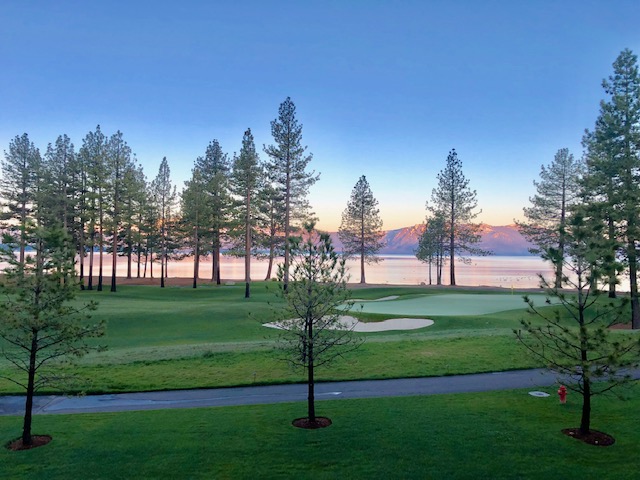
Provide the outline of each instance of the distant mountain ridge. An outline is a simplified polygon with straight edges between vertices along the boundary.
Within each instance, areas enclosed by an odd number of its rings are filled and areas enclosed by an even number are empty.
[[[534,246],[523,237],[518,230],[516,225],[492,226],[482,223],[481,230],[481,240],[477,246],[490,251],[495,255],[502,256],[519,256],[532,255],[528,250]],[[417,248],[419,239],[425,228],[424,223],[399,229],[385,231],[385,239],[386,245],[378,254],[385,255],[393,254],[404,255],[413,255]],[[341,251],[343,246],[339,239],[337,232],[330,232],[336,250]]]

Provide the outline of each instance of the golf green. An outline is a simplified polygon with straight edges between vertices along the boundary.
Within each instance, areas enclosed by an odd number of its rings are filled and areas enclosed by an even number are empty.
[[[382,301],[355,301],[352,311],[356,312],[361,311],[367,313],[399,315],[426,316],[445,316],[480,315],[494,313],[502,311],[527,308],[521,295],[517,294],[445,294],[443,295],[427,295],[405,299],[398,299]],[[541,306],[545,304],[546,299],[545,295],[529,295],[535,304]]]

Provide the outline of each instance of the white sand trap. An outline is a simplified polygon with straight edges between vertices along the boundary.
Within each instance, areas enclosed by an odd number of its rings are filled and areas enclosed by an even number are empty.
[[[384,297],[377,299],[370,300],[362,299],[353,299],[352,302],[379,302],[393,300],[397,299],[400,297],[397,295],[394,295],[390,296]]]
[[[349,316],[344,316],[340,318],[342,322],[349,327],[354,326],[353,330],[359,332],[375,332],[397,330],[412,330],[427,327],[433,325],[433,320],[412,318],[395,318],[386,320],[379,322],[359,322],[356,318]]]
[[[398,318],[390,319],[379,322],[361,322],[351,316],[341,316],[340,319],[343,324],[349,328],[353,327],[353,331],[360,332],[376,332],[398,330],[411,330],[423,328],[433,325],[433,320],[413,318]],[[278,322],[264,323],[263,326],[271,328],[282,329],[282,325]]]

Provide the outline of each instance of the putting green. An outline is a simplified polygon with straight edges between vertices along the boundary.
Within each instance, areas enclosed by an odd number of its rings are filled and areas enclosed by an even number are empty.
[[[446,294],[444,295],[426,295],[412,298],[383,301],[355,301],[352,312],[362,311],[367,313],[401,315],[437,316],[481,315],[503,311],[527,308],[521,295],[501,294]],[[545,295],[529,295],[535,305],[544,306],[546,299]]]

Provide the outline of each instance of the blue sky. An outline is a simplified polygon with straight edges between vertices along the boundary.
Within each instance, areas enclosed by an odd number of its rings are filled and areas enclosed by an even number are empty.
[[[604,93],[600,82],[612,72],[611,64],[624,47],[640,54],[640,1],[346,1],[107,1],[103,2],[2,0],[0,6],[0,149],[6,150],[12,138],[26,131],[41,150],[65,132],[79,148],[86,133],[99,124],[107,135],[120,129],[150,178],[155,177],[162,157],[167,156],[175,183],[180,187],[190,174],[195,158],[203,154],[209,141],[216,138],[230,155],[239,150],[244,129],[251,127],[258,147],[271,143],[269,122],[276,117],[279,104],[289,95],[296,104],[305,143],[314,156],[310,167],[322,175],[309,198],[323,228],[336,230],[352,189],[360,175],[366,175],[379,204],[385,228],[397,228],[423,222],[426,204],[451,147],[456,149],[483,211],[477,219],[499,226],[521,217],[542,164],[549,164],[558,148],[568,147],[576,157],[582,154],[580,142],[585,128],[592,128]]]

